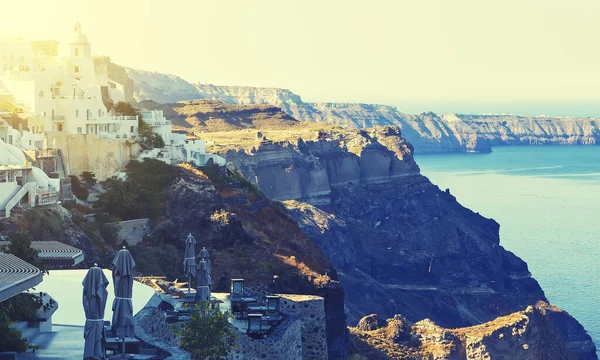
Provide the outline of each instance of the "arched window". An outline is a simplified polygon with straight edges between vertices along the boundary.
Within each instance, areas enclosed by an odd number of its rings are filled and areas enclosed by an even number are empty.
[[[42,98],[44,97],[44,92],[42,91],[39,92],[39,97]]]

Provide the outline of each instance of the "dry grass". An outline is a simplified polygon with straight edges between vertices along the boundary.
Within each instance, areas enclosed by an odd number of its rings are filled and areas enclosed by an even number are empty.
[[[319,131],[322,130],[329,132],[339,132],[340,128],[336,126],[322,123],[300,123],[290,127],[269,129],[248,129],[227,131],[193,132],[194,136],[207,141],[207,152],[214,153],[223,153],[231,150],[250,149],[259,145],[259,141],[257,137],[258,130],[269,140],[276,142],[292,142],[297,141],[300,137],[304,140],[317,140]]]

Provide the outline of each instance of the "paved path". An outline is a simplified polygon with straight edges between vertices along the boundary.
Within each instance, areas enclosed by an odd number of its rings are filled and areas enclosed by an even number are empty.
[[[30,341],[31,345],[39,345],[40,349],[34,352],[28,352],[24,354],[20,354],[18,358],[29,360],[38,359],[51,360],[82,359],[83,355],[84,342],[83,333],[84,328],[80,326],[53,325],[53,332],[47,333],[38,333]]]

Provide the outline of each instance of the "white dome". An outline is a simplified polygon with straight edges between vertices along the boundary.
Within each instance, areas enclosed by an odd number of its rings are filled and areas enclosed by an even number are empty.
[[[86,36],[82,33],[81,29],[81,25],[77,22],[74,26],[70,41],[71,44],[88,44],[88,40]]]
[[[0,166],[17,166],[24,165],[26,161],[25,155],[23,153],[20,149],[12,145],[6,143],[0,138]]]

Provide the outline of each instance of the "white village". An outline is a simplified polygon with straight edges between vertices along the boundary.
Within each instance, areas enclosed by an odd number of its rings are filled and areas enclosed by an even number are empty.
[[[140,155],[141,149],[138,143],[140,121],[151,127],[152,133],[161,137],[167,147],[181,148],[184,152],[183,159],[202,165],[210,158],[222,165],[225,160],[216,155],[206,155],[204,141],[197,139],[187,141],[185,134],[172,134],[171,124],[160,110],[139,112],[141,116],[118,115],[113,106],[118,103],[132,100],[131,88],[109,77],[107,64],[93,56],[91,46],[79,23],[73,26],[70,38],[58,44],[56,49],[42,49],[34,42],[21,39],[0,39],[0,217],[9,217],[12,209],[21,203],[30,206],[45,205],[67,199],[71,196],[68,190],[61,193],[61,185],[68,187],[68,175],[78,175],[84,171],[94,171],[100,181],[114,175],[131,160]],[[159,151],[155,149],[142,157],[156,156]],[[160,157],[169,162],[169,157]]]

